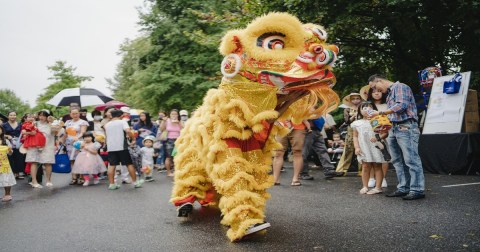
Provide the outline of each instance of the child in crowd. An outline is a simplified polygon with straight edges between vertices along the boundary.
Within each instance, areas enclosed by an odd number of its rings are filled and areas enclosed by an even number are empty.
[[[9,141],[5,137],[5,131],[2,125],[0,123],[0,187],[3,187],[5,192],[3,199],[2,197],[2,202],[12,201],[11,191],[11,187],[16,184],[15,177],[11,169],[7,154],[10,155],[13,153],[12,147]]]
[[[351,124],[353,131],[353,141],[355,150],[359,163],[362,163],[362,181],[363,187],[360,191],[360,194],[375,194],[382,193],[381,184],[383,177],[382,166],[381,164],[384,160],[381,151],[375,147],[376,137],[369,120],[367,119],[371,110],[376,108],[371,102],[362,102],[358,108],[357,120]],[[368,186],[369,174],[372,169],[374,169],[376,181],[375,188],[368,190]],[[381,139],[385,139],[389,133],[380,133]]]
[[[82,186],[88,186],[90,182],[90,175],[92,175],[94,179],[93,184],[99,184],[99,178],[98,174],[106,171],[106,168],[98,152],[102,144],[95,142],[95,137],[91,131],[88,131],[83,134],[83,142],[82,146],[81,151],[76,158],[72,171],[74,173],[78,174],[82,174],[85,181]]]
[[[108,156],[107,147],[105,143],[105,135],[94,131],[95,141],[100,144],[99,154],[105,166],[108,167]],[[107,176],[106,172],[103,172],[99,174],[100,180],[103,180],[107,178]]]
[[[141,148],[142,162],[142,168],[146,168],[144,169],[150,172],[145,174],[145,181],[150,182],[154,181],[153,177],[152,177],[154,161],[154,156],[159,155],[154,153],[153,142],[154,144],[155,138],[152,136],[148,135],[143,139],[142,144],[145,146]]]
[[[137,145],[135,140],[133,138],[129,143],[129,145],[128,150],[130,155],[137,174],[140,175],[143,173],[141,171],[142,167],[142,157],[141,148]]]
[[[331,154],[343,153],[343,149],[345,144],[343,140],[341,138],[339,133],[334,133],[332,137],[333,137],[333,140],[328,140],[328,143],[330,147],[327,150],[328,153]]]
[[[46,143],[46,139],[44,135],[40,132],[38,130],[36,126],[35,125],[35,119],[34,115],[30,113],[26,115],[26,120],[22,125],[22,139],[23,147],[28,149],[29,148],[39,148],[40,150],[44,147]]]
[[[373,103],[379,112],[380,111],[386,111],[388,107],[387,108],[386,99],[386,93],[385,95],[381,92],[375,89],[371,89],[369,85],[365,85],[360,91],[363,98]],[[385,178],[389,167],[388,160],[382,163],[383,178],[382,183],[382,187],[385,188],[388,186]],[[368,187],[374,187],[376,182],[374,177],[374,173],[373,170],[370,174],[370,178],[368,183]],[[388,153],[388,148],[386,145],[385,141],[382,141],[383,147],[384,147],[383,151]]]

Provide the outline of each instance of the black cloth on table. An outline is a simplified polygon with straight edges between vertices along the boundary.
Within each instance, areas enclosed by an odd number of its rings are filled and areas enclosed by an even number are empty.
[[[457,134],[425,134],[420,136],[419,147],[419,152],[424,170],[436,174],[451,174],[472,175],[480,172],[480,133],[459,133]]]

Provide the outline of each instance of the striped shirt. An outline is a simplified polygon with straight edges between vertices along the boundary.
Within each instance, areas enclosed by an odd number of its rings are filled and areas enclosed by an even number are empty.
[[[405,84],[401,83],[397,81],[389,87],[389,93],[386,100],[387,102],[388,109],[392,110],[394,113],[387,115],[391,122],[401,122],[409,119],[413,119],[418,122],[417,110],[415,100],[411,88]]]

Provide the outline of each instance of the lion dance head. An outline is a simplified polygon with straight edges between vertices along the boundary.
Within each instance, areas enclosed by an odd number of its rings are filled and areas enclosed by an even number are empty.
[[[219,50],[225,57],[221,65],[221,70],[224,77],[222,82],[226,84],[237,84],[248,85],[254,88],[259,88],[259,84],[276,91],[276,96],[288,94],[293,91],[308,91],[308,95],[292,105],[288,114],[298,121],[309,117],[313,114],[323,114],[333,110],[339,105],[339,98],[332,88],[336,81],[335,77],[332,71],[332,67],[336,60],[339,50],[337,46],[326,43],[327,33],[322,26],[309,23],[303,24],[295,17],[286,13],[273,13],[257,18],[243,30],[232,30],[224,36]],[[317,109],[312,111],[308,109],[318,104]]]

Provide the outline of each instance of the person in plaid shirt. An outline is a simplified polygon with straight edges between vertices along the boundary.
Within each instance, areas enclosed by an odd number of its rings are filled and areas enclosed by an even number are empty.
[[[392,157],[391,161],[396,170],[398,182],[397,190],[385,196],[389,197],[401,197],[405,200],[412,200],[424,198],[425,196],[424,192],[425,182],[421,160],[418,151],[418,144],[420,133],[418,126],[418,119],[416,105],[411,88],[405,84],[398,82],[393,82],[380,75],[376,74],[371,76],[368,80],[370,87],[387,95],[387,102],[388,110],[379,112],[375,111],[371,114],[371,118],[378,115],[387,115],[393,125],[390,131],[387,139],[390,152]]]

